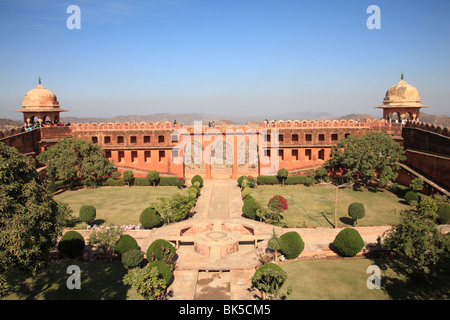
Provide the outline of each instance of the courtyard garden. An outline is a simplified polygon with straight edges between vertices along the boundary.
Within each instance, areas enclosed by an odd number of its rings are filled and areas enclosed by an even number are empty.
[[[178,193],[183,194],[187,194],[186,190],[182,190],[175,186],[160,186],[156,187],[140,186],[134,186],[130,187],[122,186],[112,187],[86,188],[72,191],[68,190],[58,194],[55,196],[55,200],[67,203],[72,210],[72,227],[80,227],[81,223],[78,219],[78,213],[81,207],[85,205],[95,206],[96,210],[96,218],[93,223],[99,225],[135,225],[139,224],[139,218],[141,213],[145,208],[149,207],[150,203],[158,201],[159,198],[169,198]]]
[[[265,207],[271,198],[276,195],[282,195],[287,201],[288,205],[288,209],[283,212],[283,221],[287,227],[334,227],[334,218],[336,187],[330,184],[309,186],[297,185],[259,185],[251,190],[251,196]],[[352,225],[353,221],[348,214],[348,208],[350,204],[356,202],[363,203],[366,211],[364,218],[358,220],[358,226],[391,225],[398,222],[398,215],[394,212],[398,212],[407,208],[408,206],[404,199],[386,189],[379,189],[372,191],[366,188],[360,188],[358,191],[351,188],[340,188],[338,192],[337,210],[338,222],[337,228]]]

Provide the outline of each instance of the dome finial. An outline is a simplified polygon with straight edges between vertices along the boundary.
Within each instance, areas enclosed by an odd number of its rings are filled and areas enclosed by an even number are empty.
[[[39,75],[38,82],[39,86],[41,83],[41,79]]]
[[[404,78],[404,75],[402,70],[401,76],[401,80],[405,79]]]

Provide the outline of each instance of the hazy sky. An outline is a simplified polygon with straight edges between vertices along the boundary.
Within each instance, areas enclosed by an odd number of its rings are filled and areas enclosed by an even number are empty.
[[[450,88],[450,1],[356,0],[330,1],[270,0],[233,0],[63,1],[30,1],[0,0],[0,118],[22,119],[22,115],[11,112],[21,107],[25,93],[36,86],[40,74],[44,86],[55,93],[62,107],[70,110],[65,116],[90,117],[108,117],[116,115],[195,112],[228,115],[267,115],[294,112],[328,112],[333,114],[370,113],[381,116],[383,112],[373,108],[381,104],[387,89],[399,81],[401,72],[405,73],[405,80],[417,88],[424,104],[432,107],[424,112],[438,115],[449,114]],[[381,13],[381,29],[369,29],[365,23],[372,14],[366,12],[369,5],[378,5]],[[72,13],[66,12],[69,5],[77,5],[80,9],[81,29],[70,30],[66,24]]]

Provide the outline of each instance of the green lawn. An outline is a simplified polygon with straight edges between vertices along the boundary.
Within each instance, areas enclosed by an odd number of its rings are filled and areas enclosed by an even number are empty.
[[[390,299],[399,300],[426,300],[437,299],[448,300],[450,296],[449,286],[450,282],[449,269],[450,265],[448,261],[428,275],[431,283],[426,282],[423,274],[406,273],[406,265],[399,260],[393,259],[353,259],[341,260],[306,260],[285,263],[282,267],[288,274],[286,282],[283,286],[281,292],[286,291],[287,287],[292,287],[292,293],[287,299],[294,300],[386,300]],[[368,289],[367,280],[372,273],[366,273],[369,265],[376,265],[381,269],[380,276],[381,282],[380,289]]]
[[[186,191],[170,186],[147,187],[139,186],[134,186],[130,187],[105,187],[75,190],[76,191],[66,191],[55,196],[56,200],[68,203],[73,212],[74,218],[78,218],[79,210],[82,205],[93,205],[96,209],[96,223],[107,225],[111,224],[115,225],[138,224],[140,213],[149,206],[151,202],[156,201],[161,197],[170,197],[176,193],[185,193]]]
[[[333,225],[334,221],[335,187],[330,185],[319,185],[308,187],[301,185],[290,185],[286,186],[276,185],[261,185],[252,190],[252,196],[265,207],[272,196],[277,195],[282,195],[288,202],[288,209],[284,214],[284,222],[290,227],[329,227]],[[391,225],[398,222],[398,215],[393,213],[403,210],[409,206],[403,200],[394,194],[384,189],[376,191],[370,191],[363,189],[360,191],[356,191],[350,188],[339,189],[338,196],[338,227],[344,227],[352,224],[352,220],[348,217],[348,206],[353,202],[360,202],[364,204],[366,211],[365,217],[358,221],[358,226],[383,225]]]
[[[137,294],[136,290],[122,284],[122,278],[127,272],[120,261],[106,262],[96,262],[69,261],[65,262],[52,262],[44,269],[37,273],[36,277],[28,277],[18,272],[10,272],[7,276],[11,285],[9,295],[3,298],[3,300],[128,300],[137,300],[141,299]],[[77,265],[80,269],[81,289],[69,289],[66,282],[71,275],[67,273],[67,267],[71,265]]]

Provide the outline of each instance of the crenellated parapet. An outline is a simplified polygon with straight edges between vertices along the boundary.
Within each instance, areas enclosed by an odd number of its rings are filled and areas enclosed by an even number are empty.
[[[440,126],[436,126],[432,124],[421,122],[411,121],[407,121],[405,125],[405,127],[412,128],[416,128],[427,131],[450,137],[449,128],[447,127]]]
[[[262,128],[306,128],[347,127],[384,127],[401,126],[400,123],[391,122],[383,119],[365,119],[360,121],[351,119],[349,120],[308,120],[301,120],[303,121],[295,120],[294,121],[288,120],[277,120],[279,121],[272,120],[265,123],[261,123],[259,126]]]
[[[1,131],[0,132],[0,139],[6,138],[12,136],[22,133],[26,132],[27,131],[23,128],[12,128],[12,129]]]
[[[160,129],[165,130],[173,130],[181,128],[183,124],[174,124],[170,122],[160,122],[152,123],[154,122],[144,123],[146,122],[136,123],[137,122],[131,123],[126,122],[124,123],[83,123],[71,123],[70,127],[72,131],[84,131],[113,130],[156,130]]]

